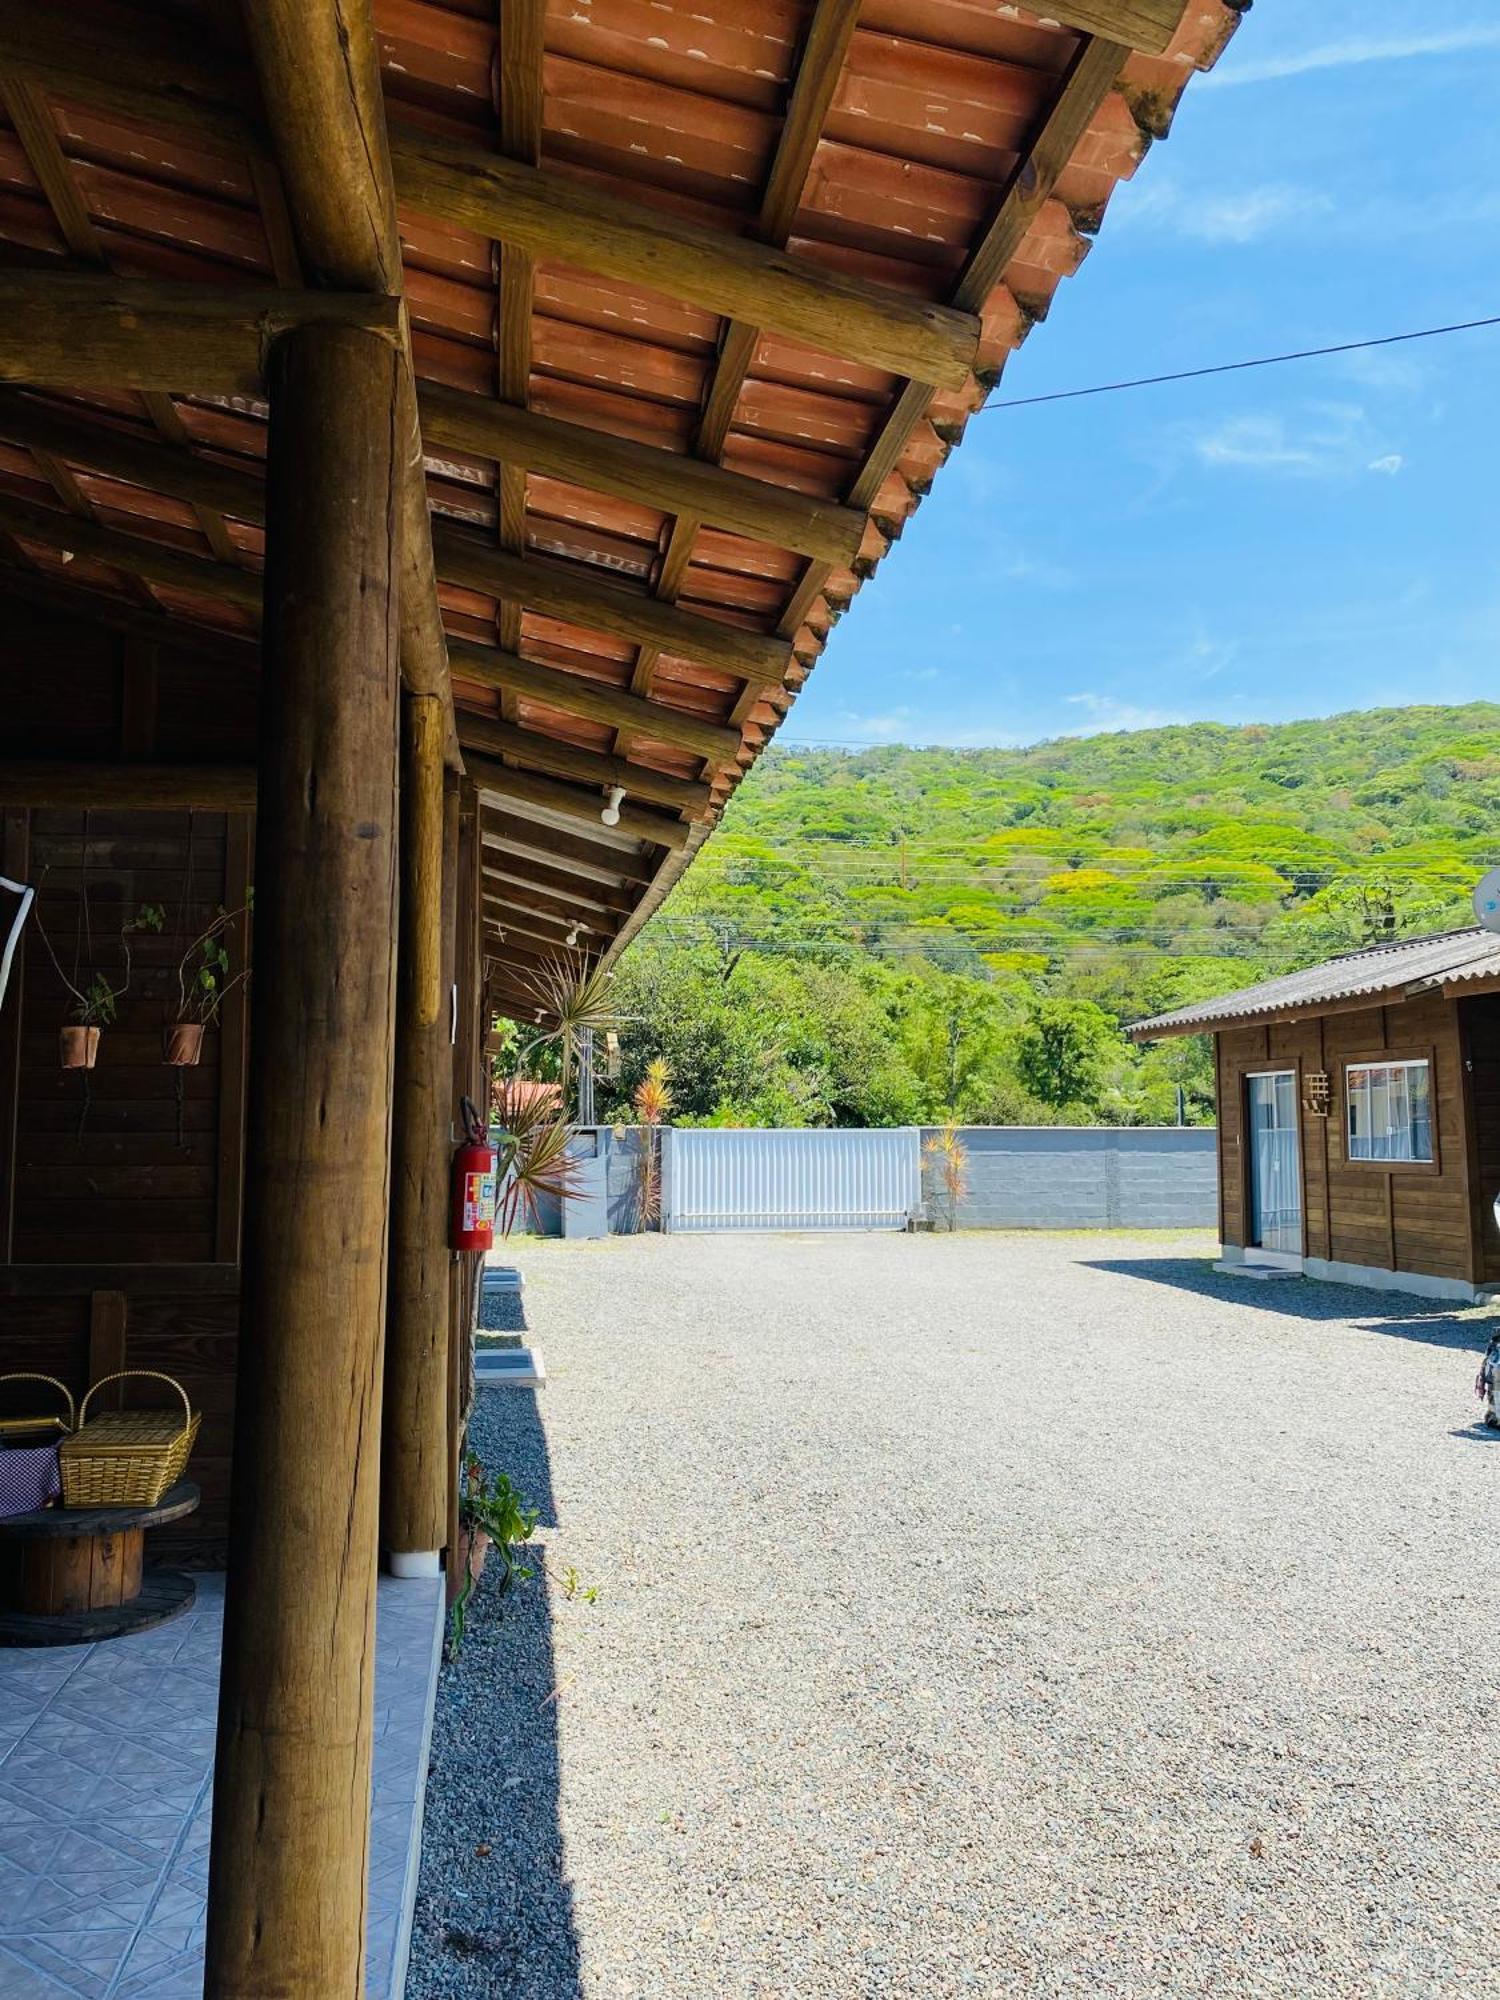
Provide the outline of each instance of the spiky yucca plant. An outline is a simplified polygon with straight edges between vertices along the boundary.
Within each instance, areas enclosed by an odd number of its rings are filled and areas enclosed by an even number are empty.
[[[529,976],[528,984],[543,1018],[532,1044],[537,1047],[555,1044],[558,1048],[563,1112],[570,1110],[572,1085],[580,1039],[585,1030],[603,1031],[616,1026],[617,1014],[610,994],[610,973],[597,961],[591,964],[581,956],[558,956]]]

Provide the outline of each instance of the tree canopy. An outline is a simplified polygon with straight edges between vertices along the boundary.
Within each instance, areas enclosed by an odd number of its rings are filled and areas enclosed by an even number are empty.
[[[1201,724],[985,750],[881,748],[856,753],[771,747],[733,798],[720,829],[622,962],[612,991],[622,1020],[623,1074],[603,1091],[604,1114],[621,1117],[653,1057],[668,1061],[679,1119],[760,1124],[1067,1121],[1167,1122],[1213,1116],[1208,1052],[1195,1042],[1135,1050],[1121,1024],[1382,939],[1464,924],[1471,887],[1500,846],[1500,704],[1381,710],[1276,726]]]

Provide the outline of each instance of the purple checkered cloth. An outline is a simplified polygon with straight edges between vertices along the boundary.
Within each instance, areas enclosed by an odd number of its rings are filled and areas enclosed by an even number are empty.
[[[57,1444],[0,1448],[0,1519],[42,1509],[61,1493],[61,1484]]]

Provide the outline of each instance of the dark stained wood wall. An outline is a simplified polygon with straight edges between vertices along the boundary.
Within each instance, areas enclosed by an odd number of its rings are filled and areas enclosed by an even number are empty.
[[[83,1077],[59,1069],[57,1031],[72,1005],[34,922],[29,924],[0,1023],[0,1370],[37,1369],[62,1376],[76,1392],[116,1366],[160,1369],[182,1381],[204,1421],[190,1471],[205,1491],[202,1513],[154,1541],[157,1558],[218,1562],[226,1530],[234,1369],[239,1317],[238,1254],[246,1017],[244,990],[232,996],[197,1068],[177,1073],[162,1062],[162,1030],[176,1012],[176,969],[186,944],[220,908],[239,908],[250,880],[254,822],[245,814],[42,810],[0,814],[1,871],[39,885],[38,914],[67,975],[87,959],[81,892],[85,886],[94,962],[113,980],[121,974],[120,923],[147,902],[166,911],[165,931],[134,939],[134,972],[115,1024],[105,1030],[85,1106]],[[195,655],[0,598],[0,695],[8,755],[205,762],[247,760],[254,756],[255,676],[243,653]]]
[[[1480,1281],[1500,1284],[1500,1232],[1493,1206],[1500,1193],[1500,995],[1487,995],[1458,1001],[1463,1052],[1467,1068],[1471,1127],[1471,1211]]]
[[[1312,1258],[1476,1282],[1482,1274],[1474,1236],[1465,1076],[1456,1003],[1432,995],[1390,1006],[1335,1010],[1316,1018],[1224,1032],[1216,1037],[1218,1085],[1222,1241],[1243,1246],[1247,1232],[1247,1143],[1244,1127],[1245,1075],[1259,1068],[1294,1068],[1298,1073],[1304,1209],[1304,1255]],[[1344,1068],[1348,1062],[1383,1054],[1398,1058],[1428,1056],[1434,1061],[1436,1169],[1403,1169],[1376,1162],[1351,1162],[1346,1158]],[[1303,1102],[1304,1077],[1321,1069],[1331,1077],[1331,1107],[1326,1118],[1309,1112]]]

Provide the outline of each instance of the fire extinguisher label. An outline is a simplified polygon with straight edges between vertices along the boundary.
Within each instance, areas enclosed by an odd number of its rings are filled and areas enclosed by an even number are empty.
[[[486,1230],[493,1226],[496,1197],[496,1180],[493,1172],[467,1172],[463,1178],[462,1226],[465,1233]]]

